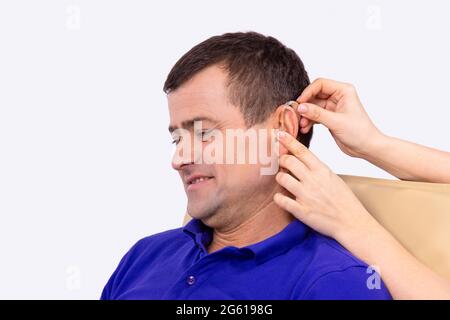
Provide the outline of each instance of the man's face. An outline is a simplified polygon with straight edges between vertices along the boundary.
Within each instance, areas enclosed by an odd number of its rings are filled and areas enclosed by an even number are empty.
[[[247,138],[244,145],[239,145],[235,139],[233,147],[228,142],[227,132],[239,129],[243,132],[248,132],[243,115],[240,110],[229,102],[227,84],[227,72],[217,66],[211,66],[198,73],[191,79],[175,90],[168,94],[168,99],[170,118],[170,128],[174,142],[177,146],[172,163],[173,168],[178,171],[182,180],[188,200],[187,212],[193,217],[199,219],[211,227],[217,227],[225,225],[234,225],[270,202],[277,186],[273,175],[261,175],[261,168],[270,166],[266,161],[269,154],[272,162],[276,156],[272,151],[273,131],[273,120],[249,128],[257,133],[264,132],[266,134],[256,135],[258,148],[254,148]],[[265,145],[266,150],[266,160],[262,161],[258,154],[252,161],[249,153],[261,152],[260,145]],[[223,147],[215,143],[216,150],[211,148],[218,136],[209,134],[210,130],[223,134]],[[211,160],[223,159],[214,163],[199,160],[206,154],[210,154],[216,157]],[[201,119],[201,128],[195,128],[194,119]],[[246,163],[241,163],[236,160],[240,157]],[[230,162],[230,151],[235,160]],[[207,153],[208,148],[215,151]]]

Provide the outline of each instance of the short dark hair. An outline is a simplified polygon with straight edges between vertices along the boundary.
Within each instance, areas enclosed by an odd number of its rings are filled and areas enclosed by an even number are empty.
[[[163,88],[165,94],[175,90],[197,73],[210,66],[217,65],[224,67],[228,74],[229,81],[228,85],[230,102],[239,107],[244,117],[246,125],[250,127],[266,120],[276,109],[280,105],[290,100],[295,100],[310,82],[302,61],[292,49],[288,48],[275,38],[254,32],[235,32],[212,37],[195,46],[182,56],[175,64],[168,75]],[[308,134],[298,133],[297,139],[308,148],[313,132],[312,127]]]

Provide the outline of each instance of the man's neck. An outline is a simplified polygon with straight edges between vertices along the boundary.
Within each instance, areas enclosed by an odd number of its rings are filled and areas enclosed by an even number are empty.
[[[214,252],[228,246],[243,247],[262,241],[280,232],[295,218],[289,213],[281,209],[272,201],[253,214],[244,221],[234,227],[221,229],[216,227],[213,232],[213,239],[208,248],[208,253]]]

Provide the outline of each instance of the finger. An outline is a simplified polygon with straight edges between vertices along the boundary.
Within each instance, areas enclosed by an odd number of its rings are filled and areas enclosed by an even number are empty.
[[[322,108],[331,111],[335,111],[336,109],[337,103],[330,99],[323,99],[313,98],[309,100],[308,103],[311,103],[317,105]]]
[[[333,104],[333,102],[327,99],[313,98],[309,100],[308,103],[311,103],[319,106],[323,108],[327,109],[327,105],[332,104]]]
[[[302,117],[300,121],[300,127],[308,127],[308,126],[311,122],[310,120],[304,117]]]
[[[304,117],[314,122],[323,124],[330,129],[334,129],[338,120],[339,120],[340,114],[332,111],[327,110],[318,106],[314,104],[308,103],[303,103],[299,105],[297,111],[300,113],[301,117]]]
[[[318,97],[324,99],[334,95],[336,92],[346,86],[347,84],[340,82],[328,79],[318,78],[305,88],[297,100],[300,103],[308,102],[312,98]]]
[[[310,122],[306,127],[302,127],[300,130],[301,133],[303,134],[307,134],[311,129],[315,123],[314,122]]]
[[[279,185],[280,185],[296,197],[300,197],[301,186],[301,182],[288,173],[284,172],[278,172],[275,177],[275,178]]]
[[[324,109],[334,111],[336,107],[336,105],[333,101],[326,99],[313,98],[309,100],[309,103],[315,104]],[[300,121],[300,132],[304,134],[308,133],[311,129],[316,123],[315,121],[310,120],[307,118],[300,116],[301,120]]]
[[[324,109],[331,111],[335,111],[336,109],[336,103],[328,99],[313,98],[309,100],[309,104],[310,103],[314,104]],[[301,117],[300,127],[305,129],[300,131],[303,133],[306,134],[313,126],[317,122],[308,119],[300,115]]]
[[[293,155],[306,165],[309,169],[316,167],[321,161],[307,148],[301,143],[293,137],[288,133],[283,131],[279,131],[277,136],[280,143]]]
[[[301,181],[304,181],[306,177],[308,169],[301,161],[294,156],[292,155],[285,155],[287,154],[280,156],[279,163],[280,167],[284,168],[290,171],[294,176],[296,178]]]
[[[274,202],[281,208],[289,212],[295,216],[297,218],[303,222],[307,219],[306,208],[298,202],[292,199],[287,196],[280,193],[276,193],[273,198]]]

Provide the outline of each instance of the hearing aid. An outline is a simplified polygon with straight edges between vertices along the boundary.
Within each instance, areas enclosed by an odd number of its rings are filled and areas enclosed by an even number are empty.
[[[292,100],[285,103],[285,104],[295,109],[296,110],[299,104],[297,101],[294,101]]]
[[[287,102],[284,104],[294,109],[295,113],[297,116],[299,123],[300,126],[301,115],[297,112],[297,107],[298,109],[299,103],[297,101],[291,100]]]

